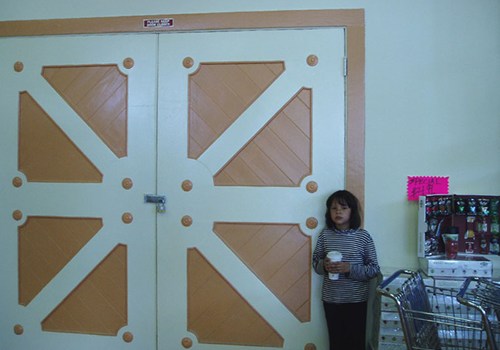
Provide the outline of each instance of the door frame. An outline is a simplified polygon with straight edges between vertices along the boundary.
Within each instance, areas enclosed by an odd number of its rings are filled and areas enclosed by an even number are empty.
[[[57,19],[35,20],[0,21],[0,37],[12,37],[81,34],[138,33],[160,33],[180,31],[198,31],[285,28],[344,27],[346,31],[346,48],[348,60],[346,82],[346,104],[345,177],[346,189],[357,195],[363,208],[365,199],[365,20],[364,9],[341,9],[337,10],[308,10],[218,13],[190,14],[162,14],[156,15]],[[167,19],[162,26],[150,27],[145,26],[145,20],[159,20]]]

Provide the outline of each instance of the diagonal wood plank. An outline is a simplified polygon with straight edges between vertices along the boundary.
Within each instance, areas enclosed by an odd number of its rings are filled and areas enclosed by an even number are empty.
[[[202,343],[264,346],[275,347],[283,347],[284,340],[266,320],[248,303],[196,248],[189,248],[188,253],[188,330],[196,334],[198,341]]]
[[[189,77],[189,130],[188,153],[189,158],[197,159],[278,77],[284,70],[284,62],[227,62],[223,63],[202,63],[196,72],[192,73]]]
[[[119,158],[127,156],[127,111],[128,77],[121,72],[116,65],[81,65],[77,66],[44,66],[41,74],[49,83],[115,154]]]
[[[255,274],[302,323],[310,320],[310,284],[311,238],[303,234],[297,224],[237,223],[231,223],[215,222],[214,231],[221,239]]]
[[[312,93],[311,89],[303,88],[291,98],[253,138],[222,167],[214,177],[214,183],[219,186],[284,186],[295,187],[299,186],[302,179],[312,173],[312,134],[311,130],[312,116],[311,103]]]

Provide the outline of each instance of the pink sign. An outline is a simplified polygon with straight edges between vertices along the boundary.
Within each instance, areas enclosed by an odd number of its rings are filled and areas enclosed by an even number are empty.
[[[407,187],[407,192],[408,200],[413,201],[418,200],[420,196],[435,194],[449,194],[449,177],[435,176],[408,176]]]

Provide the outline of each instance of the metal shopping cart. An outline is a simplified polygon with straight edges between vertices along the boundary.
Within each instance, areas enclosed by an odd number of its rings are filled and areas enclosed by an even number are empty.
[[[498,350],[498,338],[494,339],[498,329],[498,317],[493,313],[488,314],[488,323],[483,318],[481,312],[476,306],[462,303],[457,301],[457,297],[460,290],[456,289],[436,287],[434,279],[426,280],[432,283],[426,285],[422,273],[407,270],[399,270],[381,283],[377,289],[381,295],[388,297],[394,301],[401,321],[401,325],[407,348],[411,350],[449,350],[453,349],[484,350]],[[471,293],[463,292],[466,298],[471,299]]]
[[[486,325],[485,330],[488,334],[488,338],[493,339],[497,347],[500,347],[500,284],[494,282],[486,278],[470,277],[466,279],[457,295],[458,302],[467,307],[476,309],[481,318],[482,322]]]

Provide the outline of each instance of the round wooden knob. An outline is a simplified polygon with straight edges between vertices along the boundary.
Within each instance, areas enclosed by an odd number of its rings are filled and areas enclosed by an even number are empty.
[[[319,61],[317,56],[315,55],[309,55],[307,58],[307,64],[310,66],[315,66],[318,64],[318,60]]]
[[[305,345],[304,350],[316,350],[316,348],[315,344],[311,343],[309,343]]]
[[[183,226],[187,227],[191,226],[193,222],[192,218],[188,215],[186,215],[182,217],[181,222]]]
[[[16,210],[12,213],[12,217],[17,221],[21,220],[23,217],[23,215],[22,211],[18,210]]]
[[[181,343],[184,348],[188,348],[192,347],[193,343],[191,339],[187,337],[186,337],[184,338],[183,338]]]
[[[129,343],[133,341],[133,334],[130,332],[128,331],[124,333],[122,337],[125,342]]]
[[[15,334],[18,335],[22,335],[24,333],[24,329],[22,325],[18,324],[16,324],[13,328]]]
[[[309,181],[306,186],[306,190],[311,193],[313,193],[317,191],[318,189],[318,184],[314,181]]]
[[[306,220],[306,225],[309,229],[313,229],[317,227],[318,225],[318,220],[316,218],[312,217],[311,217]]]
[[[16,72],[20,72],[23,71],[24,67],[24,64],[22,62],[18,61],[17,62],[16,61],[14,65],[14,69]]]
[[[126,224],[130,224],[133,220],[133,215],[130,213],[127,212],[122,215],[122,221]]]
[[[134,60],[132,58],[128,57],[129,58],[125,58],[123,62],[123,66],[127,69],[131,69],[134,65]]]
[[[127,190],[131,189],[133,187],[133,183],[132,179],[128,178],[124,178],[122,181],[122,187]]]
[[[21,187],[23,183],[23,180],[19,177],[14,177],[12,181],[13,186],[17,188]]]
[[[191,68],[194,64],[194,60],[190,57],[186,57],[185,59],[184,57],[183,63],[182,63],[185,68]]]
[[[185,180],[182,182],[182,186],[181,186],[183,190],[187,192],[191,191],[193,187],[193,183],[189,180]]]

